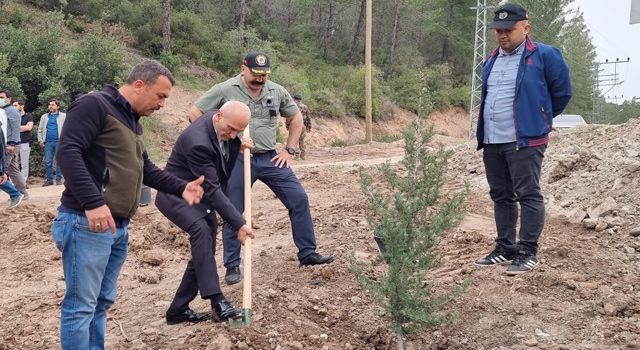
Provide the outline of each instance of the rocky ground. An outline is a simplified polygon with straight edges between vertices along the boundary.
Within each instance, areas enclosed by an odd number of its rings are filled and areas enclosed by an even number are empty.
[[[541,263],[534,272],[515,277],[504,275],[505,267],[476,268],[471,262],[491,250],[495,233],[480,154],[466,144],[458,127],[450,126],[450,132],[436,138],[438,145],[445,144],[455,150],[448,188],[459,188],[465,180],[471,188],[466,204],[466,214],[459,226],[444,235],[440,243],[442,264],[425,277],[439,291],[448,291],[468,280],[471,286],[446,309],[459,317],[453,325],[424,330],[406,342],[409,349],[640,349],[640,238],[635,237],[640,198],[637,173],[640,168],[640,123],[632,121],[622,126],[593,126],[553,134],[545,159],[543,179],[549,213],[541,243]],[[319,141],[311,148],[308,159],[297,163],[294,168],[309,194],[320,252],[336,254],[336,261],[326,267],[298,268],[287,213],[271,192],[259,182],[254,188],[253,219],[257,237],[253,251],[253,325],[248,328],[232,328],[223,323],[166,326],[163,317],[189,257],[188,237],[163,217],[153,206],[141,208],[131,224],[129,256],[119,280],[118,299],[109,314],[107,347],[114,349],[394,349],[394,336],[386,327],[385,317],[354,279],[348,256],[377,265],[377,251],[365,219],[367,205],[359,186],[358,165],[371,166],[388,160],[397,161],[402,155],[402,142],[375,143],[337,148],[321,147]],[[0,349],[53,349],[59,347],[58,330],[60,303],[65,290],[59,253],[50,238],[49,230],[62,187],[31,188],[31,199],[16,209],[0,209],[0,334]],[[222,286],[225,293],[236,305],[242,302],[242,285]],[[208,309],[207,303],[199,299],[191,306],[199,312]],[[448,118],[442,116],[439,128],[447,131]],[[465,115],[459,112],[458,125],[464,125]],[[325,120],[318,122],[320,134],[322,124],[338,127]],[[399,127],[389,121],[386,129],[395,130]],[[352,128],[359,128],[359,121],[353,121]]]

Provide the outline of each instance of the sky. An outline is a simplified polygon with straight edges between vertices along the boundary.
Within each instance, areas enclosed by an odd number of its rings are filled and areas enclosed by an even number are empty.
[[[606,92],[607,102],[621,103],[625,100],[630,100],[635,96],[640,98],[640,24],[629,24],[631,0],[574,0],[572,8],[580,10],[583,14],[586,24],[589,28],[592,41],[596,48],[598,62],[603,62],[607,59],[611,62],[616,60],[625,61],[629,58],[629,63],[609,64],[601,66],[604,70],[601,74],[614,74],[614,66],[617,66],[617,73],[619,73],[619,80],[624,82],[620,85],[613,87],[611,91],[607,92],[611,87],[601,87],[602,94]]]

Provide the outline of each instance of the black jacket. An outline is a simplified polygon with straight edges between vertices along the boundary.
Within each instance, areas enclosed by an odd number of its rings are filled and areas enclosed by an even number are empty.
[[[172,173],[185,180],[192,181],[204,174],[205,179],[203,185],[205,193],[199,205],[189,206],[178,196],[160,193],[156,197],[156,205],[163,214],[179,227],[185,231],[196,221],[216,210],[224,220],[236,231],[247,222],[224,194],[230,173],[238,156],[241,143],[238,137],[229,141],[229,158],[226,162],[222,155],[216,133],[212,121],[215,110],[207,112],[186,129],[178,138],[166,166],[165,170]]]
[[[65,179],[65,188],[60,202],[67,208],[81,212],[106,204],[115,218],[129,218],[134,215],[138,207],[142,183],[159,191],[181,195],[186,186],[187,182],[159,169],[149,159],[141,139],[142,131],[138,115],[133,112],[129,103],[114,86],[107,86],[104,90],[84,95],[73,102],[68,110],[64,127],[60,136],[56,158]]]

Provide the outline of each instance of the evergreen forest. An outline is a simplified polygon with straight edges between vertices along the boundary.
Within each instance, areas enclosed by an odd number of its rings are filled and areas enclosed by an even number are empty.
[[[43,112],[48,98],[56,97],[66,104],[78,93],[101,88],[104,84],[121,82],[127,69],[129,51],[161,60],[182,80],[199,80],[188,67],[199,67],[213,71],[213,83],[238,73],[242,57],[247,51],[260,50],[270,53],[273,71],[271,79],[302,95],[316,114],[329,117],[364,116],[364,64],[365,0],[237,0],[1,0],[0,26],[3,43],[0,47],[0,85],[27,101],[27,110]],[[373,116],[375,121],[387,115],[393,105],[418,113],[457,106],[465,108],[469,106],[476,20],[475,0],[374,0],[372,33],[373,89]],[[593,109],[595,48],[581,12],[568,9],[573,0],[519,0],[529,11],[533,39],[559,47],[571,68],[574,96],[565,113],[581,114],[590,122]],[[611,112],[609,122],[620,122],[639,115],[640,108],[635,102],[625,102],[624,115],[617,113],[621,106],[605,103],[600,91],[594,99]],[[495,48],[494,32],[487,29],[487,54]],[[489,0],[487,4],[496,7],[498,0]],[[491,21],[494,12],[490,9],[486,20]]]

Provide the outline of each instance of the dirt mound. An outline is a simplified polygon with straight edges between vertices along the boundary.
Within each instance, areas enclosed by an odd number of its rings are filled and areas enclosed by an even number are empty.
[[[551,133],[543,164],[542,183],[548,214],[563,217],[574,223],[582,223],[585,227],[610,234],[623,231],[627,232],[637,226],[636,219],[640,214],[640,142],[640,119],[632,119],[623,125],[589,125],[572,129],[555,131]],[[454,166],[456,173],[467,177],[469,181],[486,189],[481,158],[472,153],[479,153],[473,149],[461,147]]]
[[[257,183],[253,191],[253,220],[257,235],[253,252],[253,325],[249,328],[233,329],[224,324],[213,323],[167,326],[163,318],[189,258],[188,237],[151,206],[141,208],[130,226],[130,253],[119,280],[117,301],[108,314],[106,346],[110,349],[394,349],[394,337],[386,327],[385,315],[356,282],[348,257],[367,262],[382,270],[365,216],[368,207],[359,187],[358,165],[371,166],[387,161],[394,162],[402,158],[402,141],[340,147],[311,147],[308,159],[293,167],[309,195],[320,253],[335,254],[336,262],[324,267],[298,267],[286,209],[263,184]],[[471,262],[491,250],[495,236],[492,208],[483,175],[480,151],[456,145],[449,188],[457,188],[466,180],[472,188],[466,202],[467,212],[460,226],[444,235],[439,245],[443,263],[424,278],[436,291],[449,291],[470,279],[470,287],[447,308],[460,319],[452,325],[428,329],[407,340],[410,349],[613,349],[636,348],[640,341],[640,241],[635,237],[615,230],[598,232],[550,215],[541,240],[541,265],[531,273],[515,277],[505,276],[506,267],[477,268]],[[49,229],[63,186],[30,188],[31,198],[18,208],[0,211],[0,314],[0,349],[51,349],[59,347],[58,330],[60,304],[65,288],[59,253],[51,240]],[[604,216],[632,218],[637,207],[635,179],[629,160],[635,160],[638,123],[623,126],[579,129],[554,135],[545,160],[544,185],[550,204],[571,201],[564,209],[593,207],[609,196],[617,203],[613,210],[599,209]],[[242,296],[241,285],[222,286],[226,296],[239,307]],[[202,312],[210,307],[207,302],[197,298],[191,307]],[[219,262],[219,274],[224,275],[224,269]]]

